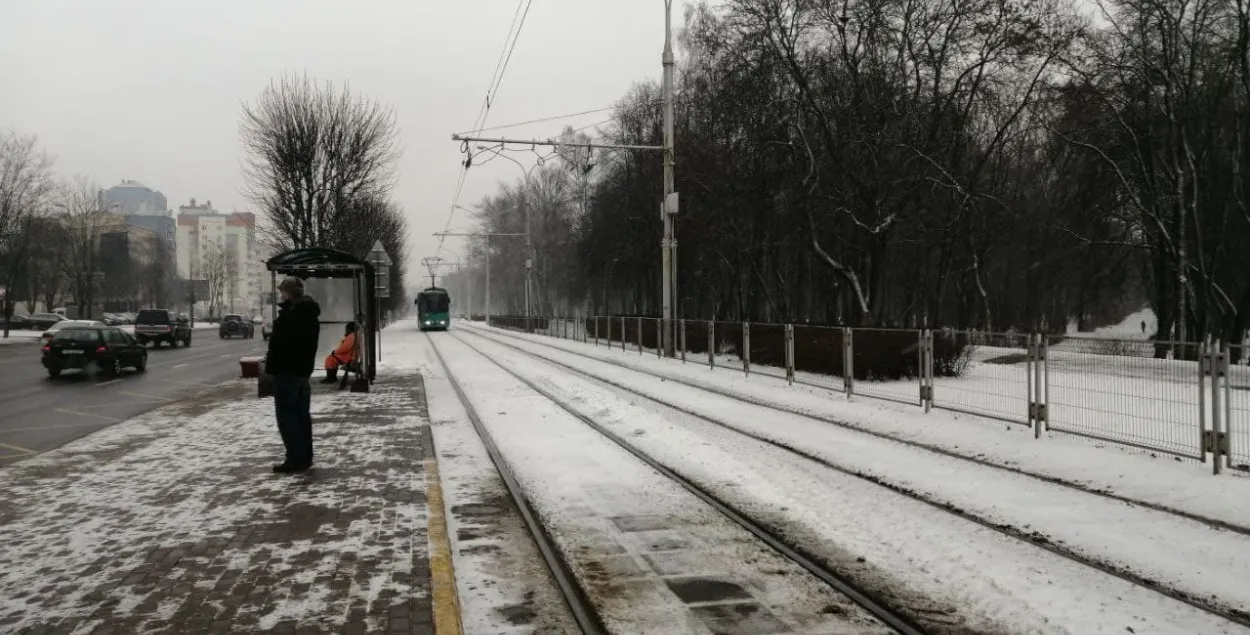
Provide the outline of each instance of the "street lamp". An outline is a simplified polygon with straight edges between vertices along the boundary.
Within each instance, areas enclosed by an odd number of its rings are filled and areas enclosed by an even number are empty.
[[[374,269],[375,277],[375,291],[376,303],[374,324],[378,325],[377,331],[378,343],[378,358],[380,362],[381,348],[381,328],[380,324],[382,299],[389,298],[389,271],[392,261],[379,238],[373,245],[368,255],[368,260]]]

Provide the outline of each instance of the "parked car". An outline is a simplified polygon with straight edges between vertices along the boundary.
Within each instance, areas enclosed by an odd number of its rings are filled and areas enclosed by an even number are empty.
[[[192,342],[192,329],[187,318],[166,309],[145,309],[140,311],[136,318],[134,330],[136,339],[142,346],[150,342],[158,349],[162,343],[167,343],[172,347],[176,347],[178,342],[182,342],[186,346],[190,346]]]
[[[30,330],[44,330],[61,321],[65,320],[64,316],[54,313],[38,313],[30,316],[28,320]]]
[[[94,320],[62,320],[51,326],[41,335],[41,340],[45,345],[54,339],[55,335],[64,328],[71,327],[84,327],[105,326],[102,322]]]
[[[264,341],[268,341],[270,339],[272,332],[272,324],[270,320],[262,318],[263,322],[261,327],[262,337]]]
[[[14,314],[7,320],[0,316],[0,327],[5,326],[5,322],[8,322],[7,326],[10,330],[27,329],[31,328],[30,325],[30,321],[28,316]]]
[[[134,337],[118,328],[98,323],[92,324],[76,324],[58,329],[53,338],[43,346],[42,364],[51,378],[59,377],[64,370],[78,370],[108,376],[118,376],[123,368],[133,368],[140,373],[146,371],[147,351]]]
[[[241,315],[231,314],[223,317],[219,327],[219,337],[223,339],[230,337],[254,338],[255,333],[254,326]]]

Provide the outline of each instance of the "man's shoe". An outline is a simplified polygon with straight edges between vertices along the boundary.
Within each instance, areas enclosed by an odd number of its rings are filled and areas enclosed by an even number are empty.
[[[291,473],[304,472],[311,468],[311,465],[301,465],[285,463],[273,466],[273,473]]]

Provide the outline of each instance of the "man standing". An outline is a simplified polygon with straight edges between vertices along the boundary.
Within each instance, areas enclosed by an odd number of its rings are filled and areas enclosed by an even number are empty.
[[[320,326],[319,320],[320,308],[312,298],[305,295],[303,281],[296,277],[286,277],[278,287],[281,296],[280,311],[274,322],[266,359],[266,372],[272,376],[277,423],[286,451],[284,462],[272,468],[275,473],[289,473],[306,471],[312,466],[313,452],[310,406],[311,395],[310,382],[317,352]]]

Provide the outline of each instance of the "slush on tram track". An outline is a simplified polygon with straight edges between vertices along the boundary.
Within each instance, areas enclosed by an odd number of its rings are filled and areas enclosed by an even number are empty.
[[[1043,550],[1106,576],[1114,577],[1139,588],[1187,605],[1210,616],[1224,620],[1234,628],[1247,626],[1246,615],[1236,607],[1222,604],[1213,598],[1207,598],[1136,573],[1131,566],[1121,567],[1111,562],[1085,555],[1067,545],[1041,540],[1036,532],[1018,530],[1006,524],[991,521],[933,498],[845,468],[794,446],[744,431],[738,426],[727,425],[704,414],[658,399],[652,394],[629,387],[570,365],[548,356],[504,342],[498,333],[487,334],[473,328],[474,336],[517,352],[525,356],[574,375],[580,375],[618,391],[641,397],[673,410],[734,431],[756,440],[782,449],[798,458],[876,485],[895,494],[915,501],[1025,544],[1031,548]],[[502,367],[499,355],[492,352],[489,356],[492,362]],[[1196,521],[1176,517],[1182,521],[1197,525]],[[1143,510],[1163,515],[1159,510]],[[1058,485],[1048,483],[1052,488]]]
[[[721,576],[691,577],[682,576],[664,581],[685,603],[690,614],[718,632],[791,632],[786,625],[824,620],[838,632],[919,634],[930,632],[873,594],[855,586],[710,493],[636,449],[631,444],[548,391],[476,351],[463,342],[463,350],[484,360],[511,379],[557,407],[566,417],[635,459],[632,470],[647,474],[652,481],[665,480],[692,498],[679,507],[689,510],[701,503],[706,507],[686,513],[689,518],[664,518],[663,528],[697,527],[707,522],[702,517],[710,512],[720,516],[720,524],[739,528],[737,555],[747,562],[760,562],[745,578],[768,580],[767,589],[759,591]],[[602,580],[604,567],[587,558],[585,553],[560,540],[561,528],[544,525],[539,519],[559,516],[551,511],[535,512],[520,478],[511,473],[518,461],[509,459],[474,406],[452,367],[456,364],[440,351],[443,346],[430,339],[431,346],[499,471],[580,628],[586,633],[633,632],[627,625],[639,626],[648,620],[672,620],[673,607],[661,606],[653,616],[639,616],[652,610],[643,604],[624,610],[618,606],[603,607],[612,595],[604,590],[624,580]],[[811,596],[812,583],[827,585],[824,602],[795,602],[785,616],[775,615],[777,602],[768,602],[768,597]],[[636,524],[659,530],[654,515],[615,517],[618,525]],[[785,630],[754,630],[768,623]],[[641,571],[630,571],[624,578],[640,578]],[[620,474],[620,482],[634,482],[627,474]],[[586,569],[601,571],[598,577],[586,574]],[[684,632],[674,623],[672,633]],[[808,615],[792,615],[803,611],[807,604]]]

